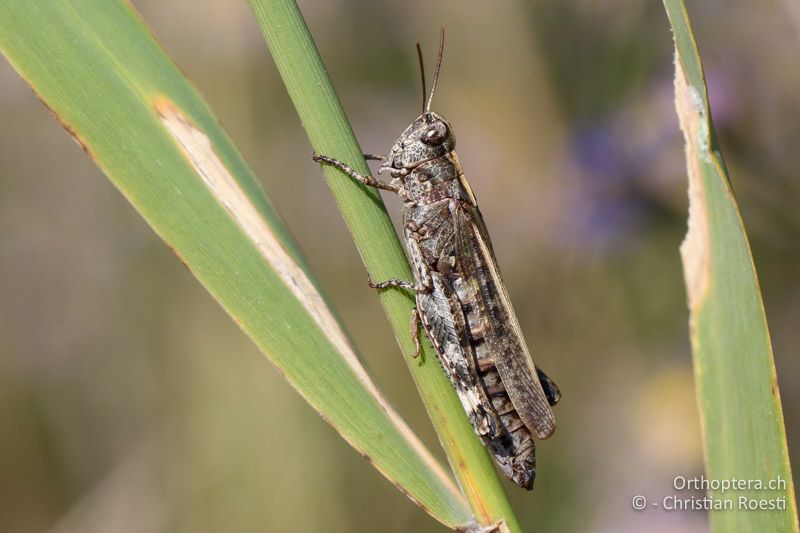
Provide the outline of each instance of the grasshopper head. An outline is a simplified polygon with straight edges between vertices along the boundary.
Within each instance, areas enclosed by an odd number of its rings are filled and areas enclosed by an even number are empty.
[[[438,114],[429,111],[424,113],[413,122],[396,141],[392,148],[385,166],[398,170],[403,169],[410,170],[422,163],[446,154],[455,148],[455,138],[448,122]]]

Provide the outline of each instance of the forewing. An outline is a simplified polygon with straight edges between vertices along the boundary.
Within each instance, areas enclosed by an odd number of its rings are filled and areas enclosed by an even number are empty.
[[[471,283],[475,291],[475,300],[482,315],[487,317],[484,337],[506,390],[521,419],[530,430],[541,439],[549,437],[556,430],[556,424],[546,396],[538,379],[536,368],[527,347],[504,285],[501,278],[482,217],[477,207],[453,201],[451,207],[455,227],[457,254],[463,276]]]

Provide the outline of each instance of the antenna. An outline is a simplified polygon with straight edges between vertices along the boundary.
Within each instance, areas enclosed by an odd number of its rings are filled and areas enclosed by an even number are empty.
[[[443,54],[444,46],[445,30],[442,26],[440,34],[440,41],[438,55],[431,91],[424,109],[425,112],[430,112],[431,103],[435,92],[436,87],[440,72]]]
[[[424,114],[426,111],[426,99],[427,95],[425,73],[423,58],[421,47],[419,42],[417,42],[416,45],[418,56],[421,78],[422,90],[422,113]]]

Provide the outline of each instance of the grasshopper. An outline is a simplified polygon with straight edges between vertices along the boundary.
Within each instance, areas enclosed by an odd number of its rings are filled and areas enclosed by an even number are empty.
[[[561,394],[554,382],[536,367],[527,348],[499,271],[488,233],[474,195],[465,177],[455,150],[455,139],[452,128],[444,118],[430,109],[441,67],[445,34],[442,28],[435,72],[430,94],[426,92],[421,47],[417,48],[422,76],[423,112],[400,136],[387,156],[364,156],[384,161],[378,173],[388,172],[392,178],[390,183],[359,174],[343,162],[324,155],[313,155],[315,161],[333,166],[365,185],[395,193],[404,200],[403,225],[405,246],[415,281],[391,279],[378,283],[369,282],[370,286],[379,289],[398,288],[414,291],[416,302],[410,325],[418,357],[420,351],[419,326],[423,327],[476,432],[493,455],[503,473],[525,489],[532,490],[535,474],[535,447],[533,438],[546,439],[556,430],[556,423],[550,407],[558,402]]]

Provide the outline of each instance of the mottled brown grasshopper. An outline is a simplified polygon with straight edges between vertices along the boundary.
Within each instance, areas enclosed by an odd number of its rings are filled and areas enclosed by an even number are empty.
[[[556,423],[550,407],[558,402],[561,394],[553,381],[536,368],[526,345],[497,266],[491,243],[474,195],[465,178],[455,150],[455,138],[448,122],[430,108],[441,66],[444,38],[442,31],[436,69],[430,95],[426,94],[421,48],[417,47],[422,74],[423,112],[400,136],[387,157],[365,156],[384,161],[378,173],[387,172],[394,178],[387,183],[358,173],[341,161],[322,155],[313,155],[316,161],[332,165],[363,184],[396,193],[404,199],[403,223],[405,243],[415,282],[392,279],[369,286],[380,289],[395,287],[414,291],[417,298],[410,325],[419,356],[419,327],[421,323],[458,395],[471,423],[505,474],[527,490],[532,488],[535,475],[535,447],[533,437],[546,439],[555,431]]]

